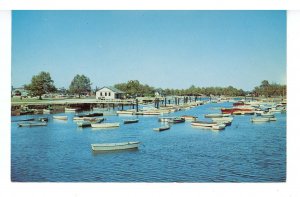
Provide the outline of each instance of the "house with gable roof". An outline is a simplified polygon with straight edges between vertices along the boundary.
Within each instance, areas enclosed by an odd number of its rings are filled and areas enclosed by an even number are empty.
[[[114,87],[110,86],[106,87],[103,87],[96,92],[96,99],[119,99],[123,98],[123,96],[125,92],[122,91]]]

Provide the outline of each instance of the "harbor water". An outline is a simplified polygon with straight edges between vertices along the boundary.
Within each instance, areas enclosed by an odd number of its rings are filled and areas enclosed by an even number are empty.
[[[120,122],[120,128],[108,129],[79,128],[73,120],[75,113],[66,113],[68,120],[53,120],[52,115],[37,115],[12,117],[11,130],[11,181],[16,182],[284,182],[286,178],[286,114],[276,113],[277,122],[253,123],[250,120],[252,116],[246,115],[235,116],[231,126],[227,126],[224,131],[213,131],[192,127],[189,122],[172,125],[170,130],[162,132],[156,132],[152,129],[158,127],[163,123],[158,122],[158,116],[132,116],[128,115],[112,116],[105,116],[105,122]],[[133,150],[96,153],[91,150],[91,143],[102,143],[126,142],[129,141],[141,141],[139,149]],[[233,103],[227,102],[225,103],[212,103],[199,106],[189,110],[172,113],[164,116],[172,116],[191,115],[198,116],[199,120],[204,120],[204,114],[213,113],[220,113],[220,107],[231,107]],[[18,127],[16,119],[49,117],[48,125],[40,127]],[[139,117],[139,122],[134,124],[122,124],[123,120]]]

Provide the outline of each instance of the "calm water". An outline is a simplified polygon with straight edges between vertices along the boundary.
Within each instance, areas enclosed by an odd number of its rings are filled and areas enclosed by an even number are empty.
[[[281,182],[286,180],[286,114],[276,114],[277,122],[252,124],[250,121],[251,116],[235,116],[232,125],[219,132],[191,127],[189,122],[173,125],[171,129],[160,133],[151,130],[161,124],[157,120],[157,116],[139,116],[139,123],[126,125],[122,124],[118,129],[106,129],[78,128],[76,123],[71,120],[74,114],[68,113],[69,121],[49,120],[48,126],[31,128],[17,127],[17,122],[12,122],[11,139],[11,175],[12,181],[47,182],[51,181],[66,182],[74,181],[87,182]],[[124,142],[122,141],[138,141],[142,143],[138,150],[94,154],[91,149],[90,143]],[[209,104],[200,106],[187,111],[182,111],[171,114],[168,116],[195,115],[204,120],[203,114],[210,113],[218,113],[221,106],[230,107],[231,103]],[[107,122],[121,121],[132,116],[106,116]],[[28,118],[33,116],[12,117],[12,120]]]

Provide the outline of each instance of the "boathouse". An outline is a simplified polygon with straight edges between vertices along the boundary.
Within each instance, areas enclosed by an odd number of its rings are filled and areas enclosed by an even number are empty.
[[[114,87],[108,86],[110,87],[103,87],[96,92],[96,99],[119,99],[123,98],[124,92]]]

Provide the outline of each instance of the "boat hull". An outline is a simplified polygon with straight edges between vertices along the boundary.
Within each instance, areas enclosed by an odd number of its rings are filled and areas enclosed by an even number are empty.
[[[140,143],[141,142],[127,142],[125,143],[117,143],[101,144],[91,144],[92,150],[95,151],[112,151],[119,150],[134,149],[138,148],[138,147]]]
[[[161,127],[152,129],[155,131],[160,131],[158,132],[163,131],[170,129],[170,127],[169,126],[165,127]]]
[[[139,120],[137,119],[135,120],[124,120],[124,124],[127,124],[138,123]]]
[[[43,122],[44,123],[31,123],[25,122],[27,123],[18,123],[18,126],[21,127],[28,127],[43,126],[47,126],[47,123]]]
[[[91,124],[91,127],[94,128],[115,128],[120,126],[120,124],[118,123],[94,123],[96,124]]]

